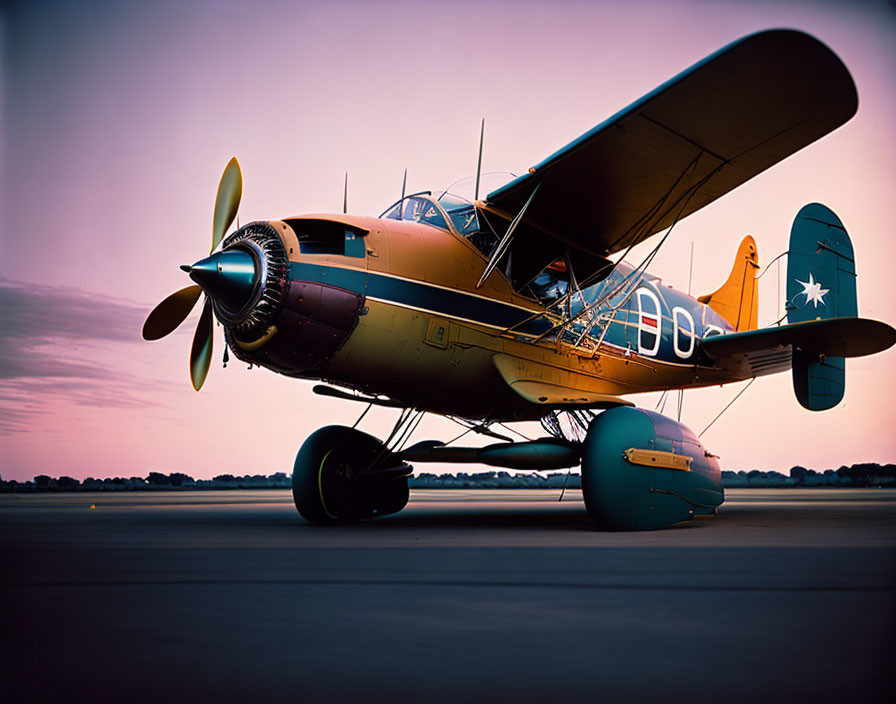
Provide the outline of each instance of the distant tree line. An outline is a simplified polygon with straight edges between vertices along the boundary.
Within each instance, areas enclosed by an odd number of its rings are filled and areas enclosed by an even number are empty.
[[[196,479],[179,472],[169,473],[151,472],[145,477],[116,478],[78,480],[67,476],[53,478],[47,475],[38,475],[31,481],[20,482],[0,480],[0,493],[130,491],[153,490],[271,489],[286,489],[291,487],[291,477],[282,471],[271,475],[242,475],[222,474],[208,480]],[[722,482],[725,487],[896,487],[896,464],[861,463],[820,472],[799,466],[793,467],[787,475],[774,471],[722,471]],[[504,471],[485,471],[481,472],[436,475],[424,472],[410,478],[409,485],[413,488],[491,488],[502,489],[525,488],[581,488],[581,476],[577,473],[556,472],[548,473],[512,473]]]
[[[722,479],[724,487],[782,487],[786,486],[803,487],[896,487],[896,465],[892,464],[881,465],[876,463],[861,463],[848,466],[842,466],[837,470],[829,469],[819,472],[799,466],[792,467],[788,477],[776,471],[722,471]]]
[[[47,492],[84,491],[177,490],[290,488],[291,476],[281,472],[268,476],[260,475],[235,476],[230,474],[219,475],[209,480],[195,479],[186,474],[175,472],[168,474],[157,472],[150,472],[145,478],[137,477],[124,478],[120,477],[102,479],[88,478],[81,481],[67,476],[62,476],[57,479],[44,475],[35,476],[33,481],[20,482],[0,480],[0,492]]]

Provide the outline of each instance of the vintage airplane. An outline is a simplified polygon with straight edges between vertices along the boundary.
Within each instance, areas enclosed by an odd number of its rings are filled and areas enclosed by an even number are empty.
[[[896,330],[882,322],[858,318],[853,248],[835,213],[819,203],[802,207],[793,224],[787,262],[787,323],[757,329],[757,247],[749,235],[740,245],[729,278],[716,292],[694,299],[663,284],[644,270],[675,223],[846,122],[857,110],[856,86],[839,58],[816,39],[797,31],[772,29],[736,41],[683,72],[505,185],[471,202],[447,192],[405,195],[378,218],[339,214],[314,214],[248,223],[226,237],[241,198],[242,178],[235,158],[227,165],[216,196],[211,255],[184,269],[196,284],[176,292],[150,313],[142,333],[156,340],[173,331],[206,294],[191,353],[191,380],[198,391],[210,366],[214,314],[223,327],[227,347],[241,360],[285,375],[328,382],[313,389],[320,394],[402,409],[394,430],[384,442],[351,427],[329,426],[312,433],[297,453],[292,482],[296,509],[312,524],[347,522],[397,512],[407,504],[411,462],[471,462],[518,469],[558,469],[580,465],[586,509],[597,526],[612,529],[654,529],[716,510],[723,500],[719,462],[683,424],[620,398],[629,393],[719,385],[791,369],[796,398],[808,410],[830,409],[844,397],[845,358],[871,354],[895,344]],[[423,412],[442,414],[500,441],[477,449],[429,441],[404,447]],[[490,428],[493,424],[540,419],[551,437],[513,443]],[[624,260],[633,246],[664,230],[658,245],[644,261],[633,265]]]

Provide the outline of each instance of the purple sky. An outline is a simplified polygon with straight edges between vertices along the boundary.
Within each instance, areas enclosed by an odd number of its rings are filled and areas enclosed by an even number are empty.
[[[215,187],[229,156],[239,157],[245,179],[240,221],[341,209],[343,173],[350,171],[349,211],[375,215],[398,197],[405,167],[409,189],[438,188],[474,172],[480,118],[487,118],[483,170],[520,172],[710,52],[752,31],[774,27],[801,28],[826,42],[844,61],[857,83],[861,107],[852,122],[679,224],[652,270],[669,283],[686,289],[690,242],[695,243],[693,292],[711,292],[725,279],[743,233],[755,236],[763,264],[785,249],[793,216],[805,202],[820,201],[835,209],[849,230],[856,248],[860,314],[896,323],[893,284],[896,154],[892,115],[896,114],[896,11],[891,3],[555,2],[501,3],[13,2],[2,5],[0,188],[0,471],[4,479],[27,479],[39,473],[97,477],[181,471],[197,476],[289,471],[300,442],[321,424],[353,423],[362,406],[313,396],[310,385],[235,363],[220,369],[220,337],[208,382],[198,395],[188,382],[188,356],[195,316],[177,333],[155,344],[140,341],[141,321],[156,302],[186,283],[178,267],[207,253]],[[896,462],[896,351],[848,362],[846,400],[830,412],[812,414],[797,405],[788,374],[759,379],[702,439],[728,469],[786,469],[795,464],[822,469],[860,461]],[[699,433],[737,392],[741,385],[686,393],[682,420]],[[778,318],[774,274],[762,279],[760,325]],[[415,437],[447,439],[457,433],[449,421],[427,417]],[[360,426],[372,434],[386,435],[396,412],[375,409]],[[655,394],[633,400],[653,409]]]

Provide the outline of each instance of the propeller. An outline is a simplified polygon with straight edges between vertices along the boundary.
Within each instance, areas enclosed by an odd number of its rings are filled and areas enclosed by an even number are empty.
[[[213,351],[213,333],[212,296],[233,296],[235,291],[244,288],[247,278],[250,284],[255,275],[254,266],[248,254],[228,251],[212,254],[235,219],[241,199],[242,177],[238,161],[234,156],[228,163],[222,175],[218,188],[215,202],[210,256],[191,266],[181,266],[198,285],[192,285],[173,293],[156,306],[146,319],[142,332],[145,340],[157,340],[173,332],[188,316],[204,291],[205,299],[202,311],[193,339],[190,362],[190,374],[193,387],[198,391],[206,379]]]
[[[217,192],[214,211],[212,242],[210,253],[217,247],[230,225],[236,217],[241,198],[242,188],[242,176],[238,161],[234,156],[228,163],[222,175]]]

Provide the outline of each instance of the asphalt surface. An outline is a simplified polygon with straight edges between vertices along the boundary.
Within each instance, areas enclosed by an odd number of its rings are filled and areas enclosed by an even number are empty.
[[[359,525],[314,528],[301,521],[286,491],[0,495],[0,590],[3,612],[0,651],[0,700],[185,701],[482,701],[689,700],[890,701],[896,648],[896,489],[792,490],[730,490],[719,515],[651,533],[605,533],[592,530],[578,491],[557,504],[555,491],[415,491],[405,512]]]

